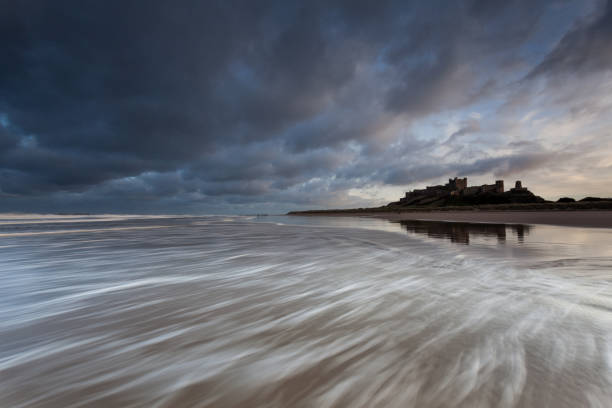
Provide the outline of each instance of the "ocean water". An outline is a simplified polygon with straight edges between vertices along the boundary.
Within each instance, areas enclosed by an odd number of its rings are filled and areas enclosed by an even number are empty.
[[[306,217],[236,217],[36,216],[0,214],[0,407],[573,407],[612,407],[612,230],[540,226],[421,222],[397,223],[373,219]]]

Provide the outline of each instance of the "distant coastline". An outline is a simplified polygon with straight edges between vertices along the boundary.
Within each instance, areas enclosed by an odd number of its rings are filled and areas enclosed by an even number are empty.
[[[423,220],[513,223],[612,228],[612,198],[585,197],[579,201],[565,197],[555,202],[547,201],[532,193],[517,180],[514,188],[505,192],[503,180],[498,180],[495,184],[470,187],[467,186],[467,178],[460,179],[456,177],[444,185],[430,186],[424,189],[408,192],[400,200],[381,207],[344,209],[293,211],[287,215],[324,216],[371,216],[395,220]]]
[[[396,213],[431,212],[470,212],[493,211],[581,211],[604,210],[612,210],[612,200],[604,199],[595,201],[557,202],[501,204],[468,205],[431,207],[427,206],[397,206],[392,204],[378,207],[364,208],[340,209],[328,209],[295,211],[291,211],[286,215],[316,215],[335,214],[339,213],[343,214],[364,213],[385,213],[389,212]]]
[[[551,209],[546,208],[525,210],[515,209],[477,209],[461,208],[461,210],[449,208],[433,209],[405,209],[401,211],[394,211],[382,208],[367,209],[296,211],[287,214],[291,216],[339,216],[372,217],[386,219],[392,221],[404,221],[411,220],[486,223],[517,224],[535,224],[595,228],[612,228],[612,202],[608,202],[608,208],[599,209],[595,208]]]

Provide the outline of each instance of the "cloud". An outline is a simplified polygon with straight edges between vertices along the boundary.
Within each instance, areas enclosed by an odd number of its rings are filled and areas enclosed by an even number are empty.
[[[530,72],[528,77],[533,78],[544,75],[588,75],[594,72],[612,70],[612,49],[609,45],[612,41],[612,2],[608,0],[603,8],[588,19],[580,22],[564,36],[552,51],[545,57],[543,61]]]
[[[456,131],[452,133],[449,137],[443,144],[454,144],[463,136],[475,133],[481,130],[480,123],[479,119],[473,118],[468,118],[461,123],[461,127]]]
[[[353,190],[393,186],[402,187],[460,173],[486,176],[535,171],[567,153],[568,145],[555,145],[535,132],[548,130],[560,111],[575,112],[577,105],[601,115],[607,112],[605,72],[609,71],[610,4],[573,1],[449,2],[273,1],[187,1],[177,5],[162,1],[55,1],[24,0],[5,4],[0,12],[0,49],[4,50],[0,73],[0,194],[4,196],[0,209],[45,208],[122,211],[146,208],[157,211],[238,211],[262,208],[287,209],[308,205],[324,206],[361,205],[382,200],[356,196]],[[566,86],[547,84],[561,75],[580,73],[579,77],[565,82],[579,90],[597,73],[598,91],[568,100],[575,93]],[[596,139],[606,136],[600,128],[577,119],[581,127]],[[528,152],[516,143],[532,138],[538,150]],[[527,108],[540,109],[535,119],[521,122]],[[584,144],[575,149],[587,155],[593,148]],[[545,101],[537,90],[546,90]]]

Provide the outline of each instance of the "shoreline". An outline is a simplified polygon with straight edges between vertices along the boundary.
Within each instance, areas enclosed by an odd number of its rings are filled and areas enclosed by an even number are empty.
[[[412,220],[433,221],[512,224],[531,224],[550,225],[570,227],[597,228],[612,228],[612,210],[556,211],[552,210],[526,211],[494,211],[489,210],[469,211],[387,211],[378,211],[374,212],[364,211],[349,212],[328,210],[323,212],[295,212],[287,215],[300,216],[346,216],[380,218],[392,221]]]

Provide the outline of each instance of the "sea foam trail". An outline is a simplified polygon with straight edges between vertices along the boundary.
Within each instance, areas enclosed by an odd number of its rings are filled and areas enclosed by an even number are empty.
[[[567,243],[557,229],[546,236],[546,227],[534,227],[519,242],[510,226],[502,236],[501,229],[453,229],[447,235],[438,233],[440,226],[430,228],[385,224],[380,231],[372,221],[353,221],[358,228],[320,226],[305,219],[297,221],[286,219],[260,223],[244,218],[208,217],[122,220],[3,226],[0,233],[73,230],[69,233],[3,236],[0,244],[0,406],[33,407],[133,406],[138,407],[411,407],[612,407],[612,256],[595,245],[581,258],[581,234],[567,228]],[[610,237],[600,230],[599,242]]]

